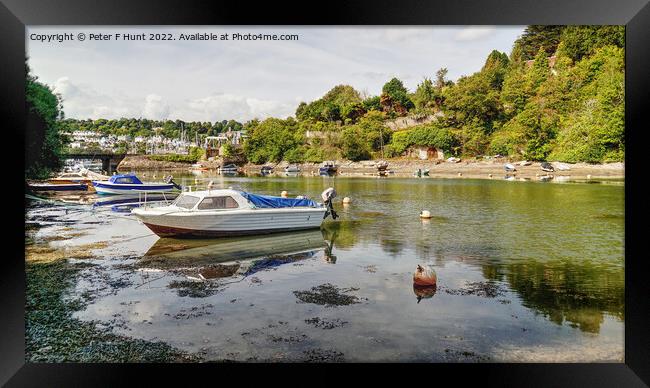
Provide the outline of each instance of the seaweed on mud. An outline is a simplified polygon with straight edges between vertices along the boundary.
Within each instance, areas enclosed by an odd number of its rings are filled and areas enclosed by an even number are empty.
[[[211,296],[221,291],[218,287],[209,282],[191,281],[180,281],[176,280],[169,283],[168,288],[177,289],[178,296],[183,297],[187,296],[194,298],[201,298]]]
[[[494,298],[505,295],[505,289],[498,284],[491,282],[467,282],[465,287],[460,289],[450,289],[441,287],[447,294],[456,295],[473,295],[481,297],[490,298]]]
[[[303,353],[305,357],[304,362],[315,362],[319,363],[332,362],[344,362],[344,353],[332,350],[322,349],[317,348],[304,351]]]
[[[84,304],[79,300],[66,301],[64,297],[67,291],[74,283],[79,272],[84,266],[77,263],[72,265],[64,259],[54,261],[27,261],[25,267],[27,279],[25,337],[25,356],[27,362],[177,362],[198,361],[197,357],[180,351],[162,342],[155,342],[136,339],[110,333],[110,327],[102,329],[97,327],[98,322],[92,321],[87,322],[72,318],[72,312]]]
[[[309,324],[315,327],[327,330],[344,326],[349,322],[345,321],[341,321],[339,318],[333,319],[328,319],[324,318],[314,317],[315,318],[305,319],[305,323]]]
[[[345,293],[358,290],[358,288],[353,288],[341,289],[329,283],[325,283],[315,287],[312,287],[311,290],[303,291],[292,291],[298,300],[297,303],[311,303],[328,307],[348,305],[360,303],[360,298],[353,295],[346,295]]]
[[[456,362],[465,361],[472,361],[476,362],[489,361],[490,357],[489,356],[481,355],[475,353],[471,351],[466,351],[454,350],[446,348],[445,351],[445,358],[449,361],[458,361]]]

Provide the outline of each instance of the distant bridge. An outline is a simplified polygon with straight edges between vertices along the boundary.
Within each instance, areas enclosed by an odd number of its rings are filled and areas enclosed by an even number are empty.
[[[108,152],[96,152],[80,150],[79,151],[69,150],[61,155],[63,158],[72,159],[88,159],[93,160],[100,159],[102,162],[102,170],[106,172],[110,176],[115,170],[116,172],[117,167],[122,160],[127,156],[133,156],[136,154],[116,154]]]

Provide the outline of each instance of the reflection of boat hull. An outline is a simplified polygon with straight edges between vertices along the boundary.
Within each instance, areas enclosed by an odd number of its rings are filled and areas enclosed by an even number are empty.
[[[150,258],[165,258],[174,260],[169,262],[156,260],[157,265],[177,266],[185,262],[193,265],[250,259],[275,255],[284,255],[318,249],[326,247],[326,242],[323,238],[321,231],[316,230],[252,237],[246,237],[212,240],[208,239],[194,240],[186,240],[167,238],[160,239],[147,251],[142,260],[146,262]]]
[[[266,227],[254,229],[240,229],[236,226],[223,225],[218,229],[188,228],[184,228],[176,226],[169,226],[144,222],[142,223],[157,235],[161,237],[193,237],[197,238],[216,237],[227,237],[255,235],[286,232],[313,229],[318,228],[322,220],[322,214],[317,224],[314,222],[310,225],[286,227],[280,227],[269,225]]]
[[[29,184],[29,188],[33,191],[37,192],[48,191],[63,191],[67,192],[76,191],[87,191],[88,187],[86,184],[82,183],[33,183]]]

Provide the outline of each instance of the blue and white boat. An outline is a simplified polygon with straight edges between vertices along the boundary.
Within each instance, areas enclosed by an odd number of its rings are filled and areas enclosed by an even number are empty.
[[[159,192],[164,192],[171,191],[179,187],[174,183],[169,182],[153,183],[144,183],[136,176],[132,174],[124,174],[120,175],[112,175],[108,181],[92,181],[93,186],[98,194],[121,194],[136,193]]]

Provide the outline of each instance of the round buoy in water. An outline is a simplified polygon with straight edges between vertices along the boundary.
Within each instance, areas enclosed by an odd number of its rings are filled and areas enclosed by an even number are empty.
[[[287,191],[282,191],[281,193],[281,197],[286,198],[288,197],[288,195]]]
[[[347,204],[351,203],[351,199],[348,197],[344,197],[343,200],[343,204]]]
[[[413,278],[414,285],[421,286],[432,286],[436,285],[437,281],[437,276],[435,272],[431,266],[427,265],[426,266],[418,265],[414,273]]]
[[[432,218],[430,211],[424,210],[420,213],[420,218],[424,219],[428,219]]]

